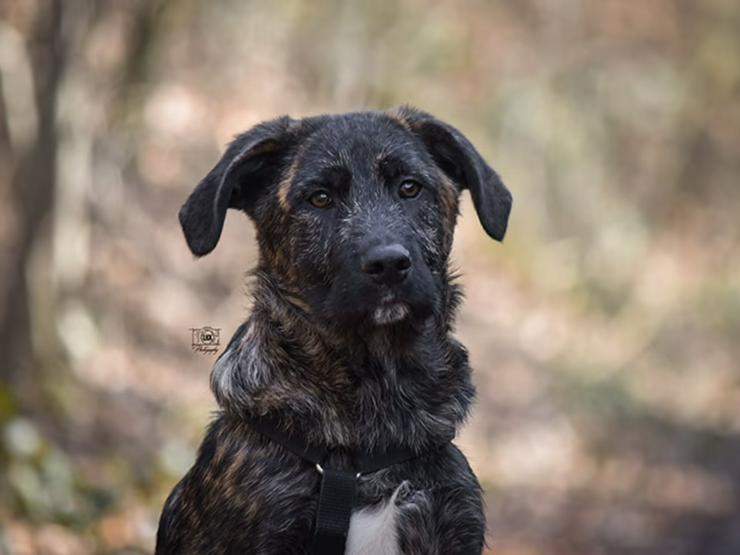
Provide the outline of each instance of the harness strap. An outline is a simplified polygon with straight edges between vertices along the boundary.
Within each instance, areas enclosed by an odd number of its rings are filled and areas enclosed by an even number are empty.
[[[358,474],[327,468],[323,469],[313,542],[311,551],[313,555],[326,554],[345,554],[345,546],[350,522],[351,514],[355,499]]]
[[[319,465],[324,462],[328,454],[328,449],[310,445],[302,441],[295,436],[289,435],[281,430],[277,420],[269,417],[250,417],[246,417],[252,428],[302,459],[306,460],[314,465]]]
[[[318,506],[314,528],[314,535],[310,553],[314,555],[344,555],[350,519],[355,500],[358,479],[360,475],[370,473],[414,458],[422,454],[405,447],[400,446],[381,451],[362,453],[350,453],[353,466],[348,470],[324,467],[324,464],[330,453],[329,449],[308,444],[304,439],[284,432],[275,418],[247,416],[246,419],[255,430],[300,458],[312,464],[321,475]],[[452,435],[438,445],[437,450],[452,440]]]

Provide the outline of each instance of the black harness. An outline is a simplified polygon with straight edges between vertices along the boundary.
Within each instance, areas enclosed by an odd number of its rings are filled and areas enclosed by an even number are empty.
[[[264,417],[248,417],[249,424],[263,435],[314,466],[321,476],[321,483],[311,551],[312,555],[341,555],[345,553],[345,547],[351,514],[354,504],[358,478],[363,475],[418,457],[422,454],[405,447],[398,446],[386,450],[363,453],[349,452],[352,466],[348,469],[330,468],[325,465],[332,450],[328,448],[310,445],[301,437],[287,434],[281,430],[276,420]],[[448,444],[452,440],[450,436],[433,448],[437,450]]]

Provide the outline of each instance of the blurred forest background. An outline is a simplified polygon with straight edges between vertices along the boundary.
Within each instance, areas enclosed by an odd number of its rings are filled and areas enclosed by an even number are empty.
[[[480,398],[459,441],[486,489],[490,552],[499,555],[737,555],[740,551],[740,5],[736,0],[383,1],[1,0],[0,16],[0,555],[150,554],[164,497],[189,466],[215,404],[207,387],[214,356],[191,352],[191,327],[222,327],[223,344],[248,312],[244,273],[256,262],[252,227],[242,215],[230,215],[219,249],[196,262],[185,246],[176,217],[179,206],[234,134],[268,117],[390,107],[409,102],[457,125],[479,147],[516,196],[510,231],[503,246],[486,239],[466,199],[454,253],[467,294],[457,332],[471,353]]]

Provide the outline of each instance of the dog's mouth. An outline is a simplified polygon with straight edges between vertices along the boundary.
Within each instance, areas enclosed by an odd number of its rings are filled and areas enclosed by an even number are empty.
[[[410,315],[410,306],[405,302],[401,301],[393,291],[387,291],[379,301],[377,306],[371,312],[371,320],[375,325],[382,326],[396,323],[402,321]]]
[[[375,324],[381,326],[400,322],[408,316],[410,311],[408,305],[402,302],[397,301],[393,301],[388,303],[383,303],[374,310],[372,314],[372,319]]]

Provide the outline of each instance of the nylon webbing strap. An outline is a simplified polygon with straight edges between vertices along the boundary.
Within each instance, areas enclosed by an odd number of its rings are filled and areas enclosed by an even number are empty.
[[[323,463],[328,453],[328,449],[312,446],[304,442],[299,438],[289,435],[282,431],[276,420],[266,417],[252,417],[248,420],[256,430],[276,443],[301,458],[308,461],[314,465]]]
[[[341,555],[345,553],[345,547],[351,514],[354,503],[357,481],[357,473],[326,468],[323,469],[313,542],[311,551],[312,555]]]

